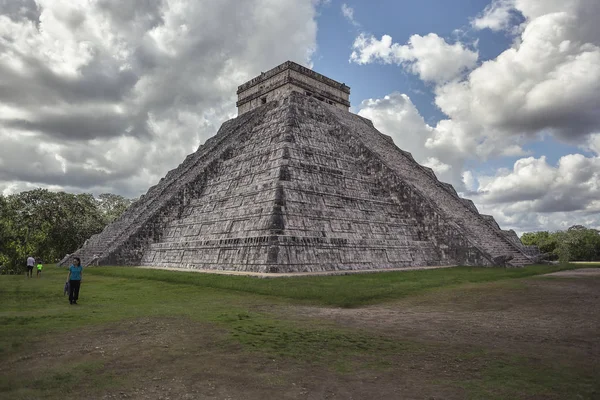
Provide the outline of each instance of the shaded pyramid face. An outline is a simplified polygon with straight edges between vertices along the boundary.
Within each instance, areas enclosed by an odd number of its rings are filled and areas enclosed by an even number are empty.
[[[432,171],[416,163],[409,154],[397,148],[389,137],[381,134],[366,119],[295,92],[277,101],[272,101],[223,124],[217,135],[209,140],[100,234],[93,237],[77,252],[84,264],[148,266],[257,272],[302,272],[374,269],[446,265],[524,265],[532,262],[524,247],[497,226],[492,217],[480,215],[472,202],[460,198],[450,185],[439,182]]]

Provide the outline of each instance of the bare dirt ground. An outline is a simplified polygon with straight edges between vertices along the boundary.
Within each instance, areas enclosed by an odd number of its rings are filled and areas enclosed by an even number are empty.
[[[581,277],[600,277],[600,268],[583,268],[585,269],[568,270],[551,273],[546,275],[546,276],[569,277],[576,277],[574,278]]]
[[[229,335],[225,329],[183,318],[146,318],[90,327],[62,334],[50,335],[0,365],[0,376],[11,372],[21,376],[38,377],[55,373],[70,365],[77,365],[85,372],[74,382],[68,380],[64,383],[77,386],[72,398],[101,399],[460,399],[469,397],[465,388],[451,383],[467,380],[489,366],[489,358],[463,356],[480,351],[523,356],[534,363],[566,365],[600,371],[600,277],[585,271],[585,278],[575,279],[560,273],[552,276],[443,289],[385,304],[354,309],[299,306],[259,306],[256,311],[267,311],[287,320],[311,323],[315,322],[389,338],[423,344],[425,351],[412,351],[387,357],[385,367],[364,368],[365,359],[358,356],[350,362],[350,370],[340,371],[330,365],[272,356],[225,339]],[[517,398],[545,399],[560,398],[547,394]],[[23,393],[21,398],[36,398]]]
[[[337,374],[326,366],[318,366],[282,359],[275,359],[264,355],[246,351],[241,346],[220,340],[226,333],[213,327],[179,318],[150,318],[85,329],[66,335],[56,335],[43,344],[35,343],[27,355],[9,360],[0,367],[0,374],[16,370],[29,377],[48,375],[66,365],[82,365],[84,369],[101,361],[99,368],[90,370],[78,379],[77,388],[69,397],[88,399],[245,399],[366,399],[377,393],[377,398],[396,398],[406,377],[395,379],[380,379],[376,373]],[[92,374],[103,383],[99,386],[93,384]],[[22,398],[36,398],[24,394]],[[444,393],[445,389],[441,388],[437,393]],[[111,388],[111,380],[117,388]],[[413,386],[410,391],[419,390]]]
[[[531,354],[552,353],[560,350],[576,356],[600,357],[600,279],[595,275],[584,272],[562,271],[551,276],[566,278],[585,276],[589,279],[559,279],[536,278],[517,281],[507,281],[461,287],[456,290],[442,290],[386,304],[353,309],[310,307],[295,307],[295,313],[309,317],[316,317],[334,321],[338,324],[405,338],[411,338],[449,344],[483,346],[487,348],[518,350]]]

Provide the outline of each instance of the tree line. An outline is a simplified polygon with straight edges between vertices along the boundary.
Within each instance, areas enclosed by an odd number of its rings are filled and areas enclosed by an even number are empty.
[[[541,253],[549,254],[550,259],[557,260],[562,262],[575,261],[600,261],[600,231],[595,229],[589,229],[580,225],[575,225],[564,231],[560,231],[552,232],[544,231],[524,233],[520,240],[526,245],[534,245],[539,247]]]
[[[105,226],[119,217],[134,200],[108,193],[95,197],[91,194],[73,194],[61,192],[52,192],[45,189],[34,190],[6,196],[0,195],[0,264],[3,273],[19,273],[23,271],[26,258],[31,255],[49,264],[58,262],[61,258],[82,246],[89,237],[102,231]]]

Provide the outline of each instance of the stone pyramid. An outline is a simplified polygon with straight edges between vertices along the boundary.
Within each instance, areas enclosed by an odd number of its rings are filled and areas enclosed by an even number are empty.
[[[224,123],[216,134],[130,207],[119,219],[91,238],[74,255],[80,256],[84,265],[136,265],[190,269],[283,273],[454,265],[497,265],[520,266],[532,263],[531,253],[512,231],[502,231],[491,216],[481,215],[471,201],[460,198],[451,185],[439,181],[432,170],[417,163],[410,154],[396,147],[391,138],[378,132],[370,121],[348,111],[350,88],[292,62],[287,62],[238,87],[238,117]]]

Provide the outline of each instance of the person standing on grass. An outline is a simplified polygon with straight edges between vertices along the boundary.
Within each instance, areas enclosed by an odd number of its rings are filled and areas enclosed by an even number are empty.
[[[81,265],[81,261],[79,257],[74,257],[73,263],[69,268],[69,272],[67,278],[68,283],[69,281],[69,300],[70,304],[77,304],[82,276],[83,269]]]
[[[42,271],[43,267],[42,260],[38,260],[37,265],[37,277],[40,278],[41,276]]]
[[[33,270],[35,263],[35,259],[30,255],[27,259],[27,277],[32,278],[33,274]]]

